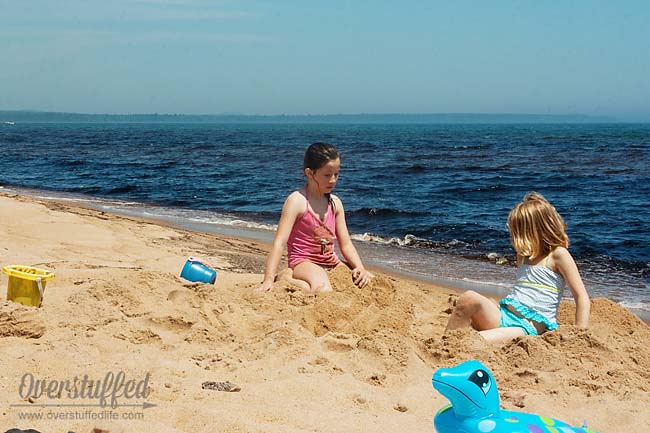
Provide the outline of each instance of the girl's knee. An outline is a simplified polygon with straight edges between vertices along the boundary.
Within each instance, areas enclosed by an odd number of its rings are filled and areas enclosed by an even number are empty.
[[[290,268],[286,268],[276,274],[275,281],[286,281],[291,282],[293,279],[293,270]]]
[[[294,269],[293,278],[303,280],[310,287],[307,289],[311,292],[330,292],[333,290],[327,274],[324,269],[319,266],[309,262],[303,262]]]
[[[465,317],[471,317],[483,310],[484,303],[487,298],[480,294],[472,290],[468,290],[460,295],[457,302],[454,310],[454,314]]]
[[[321,293],[324,292],[332,292],[333,290],[328,278],[324,280],[321,280],[310,282],[310,287],[311,291],[316,293],[317,292]]]
[[[476,307],[480,305],[482,301],[483,296],[476,292],[471,290],[469,290],[462,293],[459,297],[457,303],[457,307],[466,308]]]

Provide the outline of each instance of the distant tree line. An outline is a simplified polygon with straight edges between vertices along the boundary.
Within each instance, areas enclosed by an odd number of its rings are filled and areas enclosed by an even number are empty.
[[[81,123],[341,123],[345,124],[372,123],[382,124],[393,123],[402,124],[406,123],[421,124],[437,123],[441,124],[456,123],[599,123],[616,122],[614,118],[602,116],[572,115],[503,114],[453,113],[443,114],[402,114],[398,113],[378,114],[343,114],[321,115],[249,115],[233,114],[211,115],[161,114],[95,114],[31,111],[18,111],[6,110],[0,112],[0,123],[15,122]]]

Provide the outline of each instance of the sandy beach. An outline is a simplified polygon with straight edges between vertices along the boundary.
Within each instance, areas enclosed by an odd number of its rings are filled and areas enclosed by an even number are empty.
[[[279,282],[268,295],[253,292],[261,281],[268,245],[253,241],[184,230],[152,222],[110,214],[69,204],[1,193],[0,198],[0,265],[31,265],[57,274],[48,284],[41,309],[5,301],[8,276],[0,276],[0,371],[1,432],[13,427],[43,432],[104,430],[112,433],[131,432],[228,432],[307,433],[434,432],[433,417],[448,401],[430,386],[434,370],[476,358],[490,368],[496,378],[503,408],[549,416],[580,427],[585,419],[591,429],[604,433],[646,433],[650,427],[650,327],[630,312],[605,298],[593,298],[590,328],[586,331],[573,328],[573,304],[564,301],[560,313],[560,329],[538,337],[522,337],[501,346],[488,346],[473,332],[442,333],[457,294],[454,290],[379,272],[367,289],[355,288],[348,270],[341,266],[330,273],[335,292],[313,296]],[[76,379],[104,382],[122,375],[133,393],[116,398],[117,408],[101,407],[99,398],[54,391]],[[189,283],[178,276],[187,256],[202,257],[217,266],[216,285]],[[240,389],[234,393],[202,388],[202,383],[229,381]],[[53,392],[33,397],[37,379],[52,384]],[[145,397],[136,393],[139,385],[146,387]]]

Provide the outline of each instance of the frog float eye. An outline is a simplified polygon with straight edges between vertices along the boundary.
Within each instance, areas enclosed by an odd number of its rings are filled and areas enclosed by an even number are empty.
[[[480,388],[484,395],[487,395],[491,388],[492,384],[490,376],[485,370],[479,369],[475,371],[469,376],[468,380],[476,385]]]

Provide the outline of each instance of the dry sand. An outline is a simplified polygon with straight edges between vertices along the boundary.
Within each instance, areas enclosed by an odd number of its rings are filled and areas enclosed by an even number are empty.
[[[560,329],[540,337],[522,337],[501,346],[488,346],[470,330],[443,336],[443,330],[457,294],[448,289],[379,273],[368,288],[361,290],[352,285],[349,271],[342,266],[331,272],[334,294],[310,295],[278,282],[271,293],[260,295],[252,290],[260,283],[268,246],[256,242],[189,231],[74,206],[0,193],[0,265],[29,265],[54,271],[57,277],[48,284],[41,309],[8,302],[0,302],[0,431],[13,427],[34,428],[42,432],[91,432],[94,428],[117,432],[333,432],[434,432],[432,420],[437,410],[448,402],[431,387],[431,374],[439,367],[454,365],[466,359],[479,359],[492,370],[499,386],[503,408],[546,415],[580,426],[584,420],[601,433],[647,433],[650,429],[650,327],[626,310],[606,299],[593,299],[590,330],[582,331],[572,327],[572,303],[562,303]],[[142,383],[149,373],[147,398],[120,398],[116,409],[97,407],[98,399],[53,395],[30,398],[20,393],[22,377],[51,380],[54,385],[84,378],[99,380],[122,371],[130,381]],[[206,258],[219,268],[216,286],[189,283],[177,275],[189,255]],[[205,381],[229,381],[242,388],[238,393],[201,388]],[[8,276],[0,276],[0,296],[4,299]],[[21,419],[41,414],[42,420]],[[142,409],[143,400],[156,406]]]

